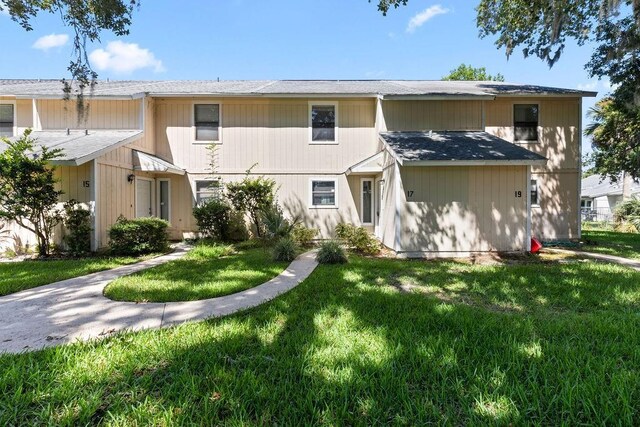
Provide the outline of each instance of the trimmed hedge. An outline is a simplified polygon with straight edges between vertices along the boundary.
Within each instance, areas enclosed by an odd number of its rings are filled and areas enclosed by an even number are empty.
[[[127,219],[121,216],[117,221],[109,230],[109,243],[112,253],[119,255],[135,255],[166,251],[168,248],[168,236],[167,229],[169,225],[167,221],[156,218],[145,218]]]

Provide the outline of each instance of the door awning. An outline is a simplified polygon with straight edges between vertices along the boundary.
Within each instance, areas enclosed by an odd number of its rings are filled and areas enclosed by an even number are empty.
[[[185,170],[169,162],[152,155],[135,150],[133,150],[134,158],[134,169],[140,171],[158,173],[168,173],[181,175],[185,175]]]
[[[383,169],[384,157],[384,151],[381,151],[369,157],[350,167],[346,172],[347,175],[369,174],[373,174],[382,173]]]

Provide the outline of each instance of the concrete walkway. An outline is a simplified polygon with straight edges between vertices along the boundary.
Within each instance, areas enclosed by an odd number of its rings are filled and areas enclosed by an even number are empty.
[[[62,281],[0,297],[0,353],[7,352],[14,353],[39,349],[79,340],[84,340],[106,336],[121,330],[135,330],[164,327],[184,322],[224,316],[262,304],[292,289],[311,274],[317,265],[313,251],[301,255],[288,266],[280,275],[261,285],[232,295],[197,301],[165,303],[137,303],[113,301],[103,296],[104,287],[115,279],[180,258],[188,252],[188,248],[182,246],[172,253],[135,264]]]
[[[567,254],[574,255],[582,257],[595,259],[625,266],[633,269],[640,272],[640,260],[635,260],[612,255],[602,254],[598,253],[556,248],[546,248],[543,250],[554,252]]]

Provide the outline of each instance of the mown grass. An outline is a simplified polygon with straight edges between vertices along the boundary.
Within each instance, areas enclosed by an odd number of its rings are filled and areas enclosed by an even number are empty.
[[[454,262],[431,262],[353,257],[349,265],[321,266],[296,289],[261,307],[229,317],[157,331],[121,334],[99,342],[71,345],[28,354],[0,356],[0,424],[109,424],[113,425],[222,424],[359,425],[382,424],[568,424],[637,424],[640,411],[640,273],[618,266],[580,261],[483,266]]]
[[[0,263],[0,296],[11,294],[16,292],[59,281],[138,262],[142,258],[128,257],[88,257],[90,258],[46,260],[31,260],[15,262]]]
[[[583,230],[582,235],[583,244],[580,249],[587,251],[619,256],[627,258],[640,259],[640,233],[626,233],[604,230]]]
[[[107,286],[103,294],[109,298],[122,301],[136,301],[161,302],[197,300],[227,295],[242,291],[266,282],[280,273],[286,268],[288,262],[274,262],[269,249],[259,245],[227,245],[203,242],[199,244],[183,258],[136,274],[118,279]]]

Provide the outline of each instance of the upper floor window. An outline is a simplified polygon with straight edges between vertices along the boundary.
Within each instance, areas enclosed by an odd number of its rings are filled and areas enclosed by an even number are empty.
[[[337,142],[336,134],[337,126],[337,103],[311,103],[310,108],[311,142],[323,143],[330,142],[334,143]]]
[[[194,111],[195,141],[219,141],[220,115],[220,104],[194,104]]]
[[[538,126],[539,108],[537,104],[514,104],[514,141],[534,142],[538,142]]]
[[[15,127],[14,118],[14,104],[0,104],[0,137],[10,137],[14,136],[14,125]]]
[[[195,182],[196,190],[196,204],[200,205],[210,200],[220,198],[222,191],[222,185],[220,181],[216,180],[204,180]]]

